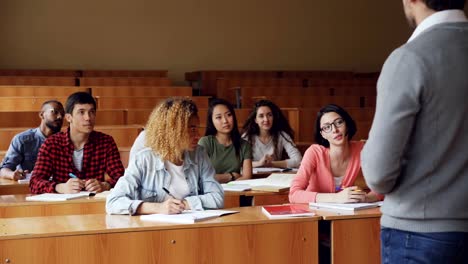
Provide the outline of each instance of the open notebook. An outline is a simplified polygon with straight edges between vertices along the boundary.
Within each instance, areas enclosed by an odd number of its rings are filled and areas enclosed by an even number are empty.
[[[247,184],[241,184],[234,183],[230,184],[221,184],[221,187],[222,185],[224,191],[228,191],[239,192],[246,191],[251,189],[251,186]],[[241,182],[240,180],[239,182]]]
[[[170,214],[172,215],[164,214],[156,214],[144,215],[140,216],[140,219],[146,221],[152,221],[174,223],[189,224],[222,216],[223,215],[238,213],[238,211],[224,210],[213,210],[195,211],[187,210],[179,214]]]
[[[95,194],[96,193],[88,192],[79,192],[81,193],[69,194],[48,193],[45,193],[26,197],[27,202],[28,201],[64,201],[86,197],[94,196]]]
[[[266,191],[277,192],[288,190],[290,186],[292,181],[296,174],[286,174],[274,173],[266,178],[247,180],[230,182],[228,185],[233,184],[242,184],[249,185],[252,190]]]

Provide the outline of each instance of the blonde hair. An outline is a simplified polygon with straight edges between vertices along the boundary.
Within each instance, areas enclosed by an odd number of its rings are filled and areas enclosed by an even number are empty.
[[[188,148],[190,144],[189,130],[188,126],[190,117],[198,115],[198,110],[194,102],[187,98],[168,98],[153,109],[146,126],[146,137],[145,135],[146,145],[149,147],[163,159],[175,163],[183,161],[183,151]]]

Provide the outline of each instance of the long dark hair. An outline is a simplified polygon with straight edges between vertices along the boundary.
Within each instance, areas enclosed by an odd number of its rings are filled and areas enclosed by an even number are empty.
[[[226,106],[231,113],[233,118],[233,127],[230,133],[230,137],[235,150],[236,155],[238,159],[240,156],[241,138],[237,123],[237,119],[235,114],[234,107],[227,101],[223,99],[215,98],[210,103],[208,110],[206,126],[205,136],[216,135],[217,131],[214,125],[212,117],[213,117],[213,112],[214,108],[218,105],[222,105]]]
[[[280,136],[282,136],[282,132],[286,133],[291,139],[291,141],[285,138],[288,141],[294,146],[294,132],[290,125],[288,121],[278,106],[272,102],[268,100],[261,100],[256,102],[252,111],[249,115],[243,126],[243,132],[247,137],[249,142],[253,145],[254,143],[253,137],[259,135],[260,131],[258,124],[255,121],[259,107],[269,107],[272,113],[273,117],[272,127],[269,131],[270,135],[272,136],[274,148],[274,153],[278,154],[279,150],[277,150],[278,141]]]
[[[323,115],[330,112],[334,112],[338,114],[345,122],[347,128],[346,133],[348,141],[350,141],[357,131],[356,123],[345,109],[337,105],[333,104],[328,104],[319,110],[316,120],[315,125],[315,139],[316,143],[328,148],[330,145],[328,141],[322,137],[321,132],[320,122]]]

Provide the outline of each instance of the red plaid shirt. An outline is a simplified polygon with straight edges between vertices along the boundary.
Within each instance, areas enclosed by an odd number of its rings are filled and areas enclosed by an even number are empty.
[[[91,132],[89,139],[84,148],[82,168],[81,172],[77,170],[73,162],[73,156],[74,146],[69,137],[69,129],[65,132],[60,132],[49,137],[42,145],[39,151],[37,159],[30,182],[30,191],[35,194],[55,192],[55,186],[59,183],[66,183],[70,178],[69,173],[74,173],[79,179],[90,179],[94,178],[102,182],[105,180],[105,172],[110,176],[107,182],[113,187],[119,178],[124,174],[124,167],[121,161],[118,149],[112,137],[103,133],[95,131]]]

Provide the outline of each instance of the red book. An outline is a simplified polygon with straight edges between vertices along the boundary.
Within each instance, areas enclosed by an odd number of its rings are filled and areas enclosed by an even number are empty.
[[[262,212],[269,218],[280,218],[295,217],[310,216],[314,216],[315,214],[316,213],[312,212],[308,206],[303,204],[288,204],[286,205],[275,205],[263,206],[262,208]]]

